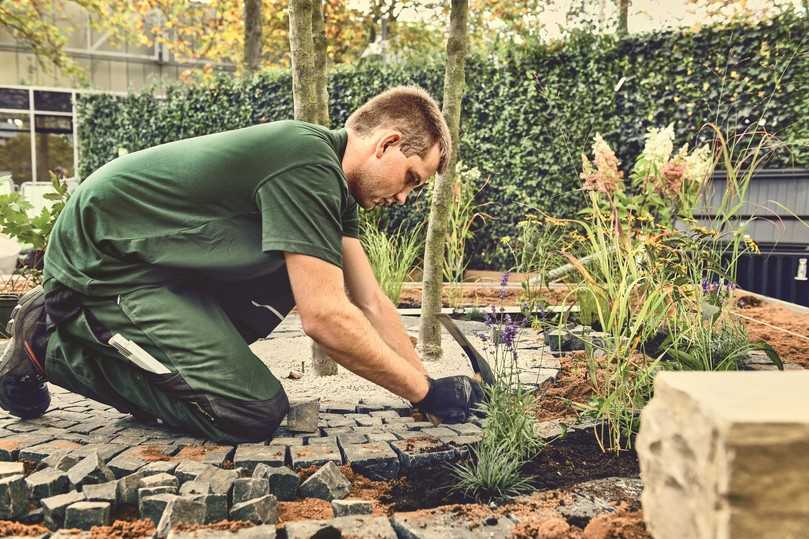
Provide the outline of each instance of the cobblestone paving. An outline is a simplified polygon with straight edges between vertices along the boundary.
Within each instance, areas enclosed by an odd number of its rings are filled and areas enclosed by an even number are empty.
[[[0,410],[0,518],[29,523],[42,523],[54,530],[68,526],[83,529],[109,522],[116,509],[124,505],[137,508],[138,515],[154,520],[159,536],[184,537],[208,537],[203,532],[179,534],[169,530],[179,522],[204,523],[225,519],[248,520],[260,526],[233,536],[268,537],[277,517],[277,499],[292,499],[304,492],[332,492],[328,472],[316,486],[298,485],[295,470],[310,466],[349,465],[355,471],[375,480],[394,479],[417,468],[455,461],[467,455],[469,445],[479,441],[483,420],[475,417],[465,424],[435,426],[416,415],[407,403],[395,398],[339,402],[326,398],[320,405],[316,432],[294,432],[284,422],[272,440],[262,443],[224,445],[168,429],[158,424],[145,424],[106,405],[51,385],[52,404],[46,415],[32,420],[21,420]],[[404,516],[390,525],[367,516],[353,515],[311,525],[348,531],[384,529],[381,536],[407,535],[408,521]],[[541,367],[526,368],[521,378],[534,386],[558,374],[559,362],[545,353]],[[521,355],[544,353],[542,341],[530,334],[521,344]],[[485,531],[486,525],[471,522],[470,527]],[[305,526],[292,535],[304,537],[308,530]],[[548,436],[558,433],[553,424],[547,426]],[[474,324],[467,324],[466,332],[475,329]]]

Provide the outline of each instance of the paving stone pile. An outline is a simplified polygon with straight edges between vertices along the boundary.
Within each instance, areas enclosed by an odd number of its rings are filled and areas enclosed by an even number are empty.
[[[342,518],[354,518],[369,511],[368,500],[346,500],[351,485],[336,466],[345,465],[374,480],[389,480],[417,468],[455,461],[465,456],[469,445],[480,440],[483,419],[475,418],[466,424],[435,427],[432,423],[419,420],[409,407],[387,403],[325,403],[319,409],[316,432],[297,432],[284,423],[270,442],[228,446],[170,432],[157,424],[143,424],[108,407],[52,386],[53,407],[40,418],[24,421],[0,411],[0,519],[43,524],[53,531],[68,527],[83,530],[110,523],[116,511],[125,506],[136,508],[139,516],[153,521],[161,538],[180,523],[211,523],[226,519],[248,521],[259,526],[276,522],[278,501],[314,497],[334,503],[334,513]],[[320,468],[301,484],[297,470],[312,466]]]

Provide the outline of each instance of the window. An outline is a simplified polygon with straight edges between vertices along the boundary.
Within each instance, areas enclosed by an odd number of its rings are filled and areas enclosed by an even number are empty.
[[[34,91],[34,108],[40,111],[63,112],[72,112],[71,94],[63,92],[41,91]]]
[[[29,110],[29,90],[19,89],[0,88],[0,109],[10,109]]]
[[[29,114],[23,114],[0,112],[0,181],[10,178],[18,185],[32,179],[32,168]]]
[[[50,181],[50,171],[60,177],[70,177],[74,176],[73,126],[71,117],[36,114],[35,119],[35,137],[37,168],[37,181]]]

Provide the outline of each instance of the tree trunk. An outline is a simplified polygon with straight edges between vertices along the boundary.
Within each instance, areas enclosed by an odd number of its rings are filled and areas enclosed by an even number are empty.
[[[451,199],[451,189],[456,173],[456,164],[459,159],[459,137],[461,102],[464,93],[465,79],[464,67],[467,44],[467,28],[468,0],[452,0],[443,97],[443,113],[450,130],[452,141],[451,157],[446,174],[438,176],[433,187],[433,193],[425,248],[422,302],[422,314],[419,340],[422,357],[428,360],[439,360],[442,354],[440,325],[437,318],[441,308],[441,294],[445,241],[447,231],[449,206]]]
[[[325,125],[329,125],[328,110],[328,98],[326,85],[325,56],[326,39],[322,13],[321,0],[290,0],[289,5],[290,33],[290,43],[292,62],[294,119]],[[312,367],[317,376],[337,375],[338,371],[337,365],[317,342],[312,341]],[[318,59],[318,49],[322,50],[323,57]]]
[[[327,73],[328,69],[327,40],[325,30],[325,24],[322,5],[322,0],[312,0],[312,30],[314,49],[314,68],[316,84],[316,89],[318,116],[318,123],[326,127],[330,126],[328,84],[328,77]]]
[[[618,22],[618,27],[617,29],[618,35],[622,37],[628,35],[628,13],[629,7],[631,0],[618,0],[619,15]]]
[[[292,64],[294,119],[314,123],[318,122],[316,83],[314,74],[314,46],[312,36],[312,0],[289,0],[289,17],[290,29],[289,33]]]
[[[244,68],[245,74],[249,75],[254,73],[259,70],[261,61],[262,45],[262,25],[261,6],[262,0],[245,0],[244,9],[245,40],[244,51]]]

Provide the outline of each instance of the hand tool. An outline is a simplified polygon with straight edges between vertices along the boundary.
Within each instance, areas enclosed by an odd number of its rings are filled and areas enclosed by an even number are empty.
[[[495,382],[495,376],[490,366],[487,361],[474,347],[460,330],[452,319],[447,314],[439,314],[438,319],[461,347],[470,360],[475,375],[484,383],[492,386]]]

